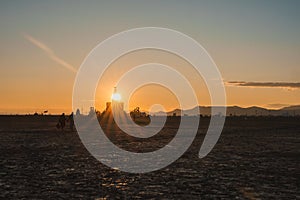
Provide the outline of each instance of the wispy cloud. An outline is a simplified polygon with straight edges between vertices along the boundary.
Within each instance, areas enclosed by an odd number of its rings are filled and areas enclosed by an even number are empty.
[[[237,81],[228,81],[227,80],[226,85],[230,86],[247,87],[257,87],[278,88],[295,89],[299,89],[300,87],[300,82],[255,82]]]
[[[24,38],[30,42],[34,45],[39,48],[46,53],[47,56],[60,65],[73,72],[74,73],[78,72],[77,71],[76,68],[75,68],[70,64],[65,61],[61,58],[55,54],[55,52],[46,45],[40,41],[33,37],[27,34],[23,34]]]

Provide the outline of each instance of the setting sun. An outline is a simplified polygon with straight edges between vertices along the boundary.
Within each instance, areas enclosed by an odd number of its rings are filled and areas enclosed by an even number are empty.
[[[117,93],[113,93],[115,94],[112,94],[112,98],[111,96],[112,100],[116,101],[120,101],[121,99],[121,95]]]
[[[120,101],[121,100],[121,96],[118,92],[117,94],[117,90],[115,86],[114,89],[114,91],[111,97],[112,101]]]

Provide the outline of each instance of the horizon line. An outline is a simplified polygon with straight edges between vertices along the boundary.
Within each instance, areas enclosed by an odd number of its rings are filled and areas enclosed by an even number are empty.
[[[70,113],[73,111],[67,109],[64,111],[63,112],[64,109],[59,108],[61,109],[52,108],[48,109],[42,108],[37,108],[33,109],[33,108],[15,109],[17,110],[32,110],[27,112],[17,111],[13,111],[14,109],[10,109],[6,111],[2,111],[3,108],[0,108],[0,115],[24,115],[37,113],[40,114],[44,112],[45,111],[47,111],[48,114],[53,114],[53,115],[61,113]],[[243,106],[235,104],[231,104],[233,105],[226,105],[225,107],[238,107],[244,109],[251,108],[255,107],[264,109],[269,110],[279,110],[290,107],[300,106],[300,104],[291,104],[280,106],[277,108],[275,108],[271,106],[270,107],[266,106],[255,105],[247,106]],[[166,113],[178,110],[184,111],[193,109],[197,107],[197,106],[192,106],[194,107],[184,109],[178,108],[171,109],[165,112]],[[222,105],[217,105],[213,106],[209,105],[198,105],[199,108],[200,107],[208,107],[206,108],[213,107],[223,107]],[[156,113],[163,112],[165,111],[160,111],[150,112],[143,109],[141,109],[141,111],[149,113]],[[63,110],[59,112],[55,112],[51,113],[51,110]],[[106,109],[104,107],[103,111],[99,111],[102,112]],[[82,112],[84,113],[88,113],[88,111],[86,112]],[[81,109],[78,110],[82,111]],[[130,111],[125,111],[128,112]]]

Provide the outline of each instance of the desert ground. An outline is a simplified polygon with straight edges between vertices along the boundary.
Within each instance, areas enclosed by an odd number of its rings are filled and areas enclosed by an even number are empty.
[[[0,116],[0,167],[0,199],[7,199],[300,199],[300,122],[300,117],[228,117],[220,139],[209,155],[202,159],[198,159],[198,152],[206,132],[209,121],[208,117],[201,118],[200,125],[197,136],[190,148],[183,156],[170,165],[160,170],[143,174],[131,174],[112,169],[104,165],[91,156],[85,148],[76,132],[67,129],[63,132],[55,128],[59,116]],[[176,132],[180,118],[169,118],[165,127],[160,134],[146,140],[135,140],[123,134],[115,126],[102,125],[108,135],[113,135],[111,140],[119,146],[130,151],[140,152],[154,150],[167,144],[172,138]]]

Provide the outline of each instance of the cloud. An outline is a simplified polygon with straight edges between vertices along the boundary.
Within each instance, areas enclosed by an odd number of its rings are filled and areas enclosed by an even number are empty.
[[[77,71],[76,68],[75,68],[70,64],[65,61],[55,54],[55,52],[46,45],[40,41],[31,36],[27,34],[23,34],[24,38],[30,42],[34,45],[39,48],[46,53],[47,56],[60,65],[73,72],[74,73],[78,72]]]
[[[256,88],[260,87],[271,88],[278,88],[295,89],[299,89],[300,87],[300,82],[254,82],[236,81],[228,81],[227,80],[226,85],[230,86],[247,87],[252,87]]]

